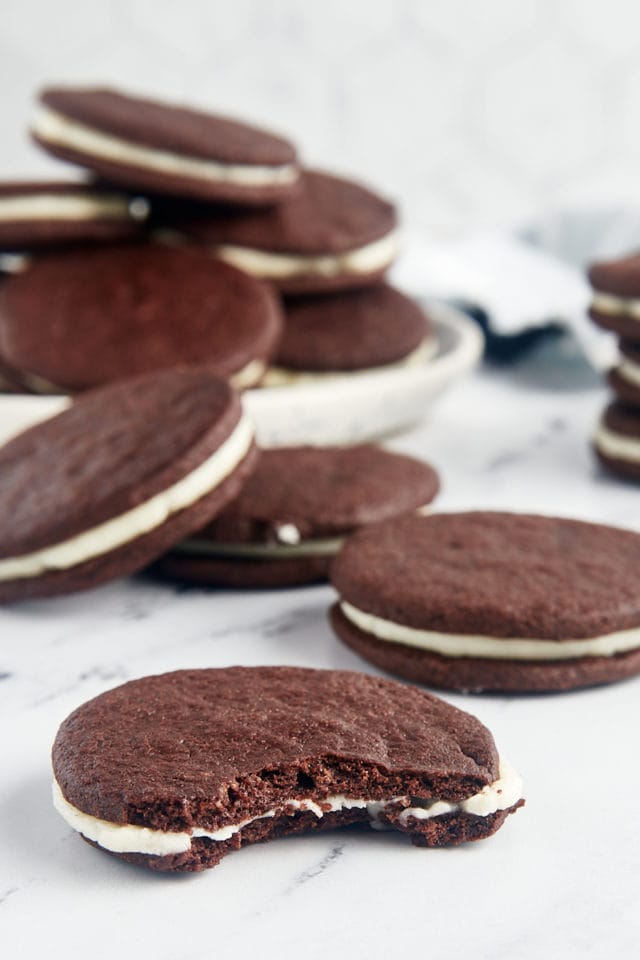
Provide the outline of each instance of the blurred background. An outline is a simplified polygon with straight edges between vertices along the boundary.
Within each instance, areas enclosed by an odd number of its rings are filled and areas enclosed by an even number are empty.
[[[68,172],[30,146],[25,129],[37,87],[54,81],[102,82],[225,111],[275,127],[298,141],[306,161],[369,180],[401,202],[405,223],[415,229],[520,223],[539,213],[559,207],[640,202],[640,98],[634,95],[640,81],[640,8],[636,0],[412,0],[181,0],[55,0],[3,0],[0,33],[3,127],[0,176]]]

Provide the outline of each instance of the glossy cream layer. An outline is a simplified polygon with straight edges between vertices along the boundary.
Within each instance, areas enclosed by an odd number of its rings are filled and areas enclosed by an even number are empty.
[[[372,273],[387,267],[392,263],[398,252],[398,235],[393,232],[369,244],[340,254],[304,255],[273,253],[257,249],[230,244],[218,245],[211,249],[214,254],[250,274],[261,278],[275,281],[300,277],[323,277],[328,278],[349,274],[355,275]]]
[[[232,433],[213,455],[175,484],[127,512],[65,541],[22,556],[0,560],[0,582],[36,577],[51,571],[67,569],[108,553],[160,527],[172,515],[190,506],[219,486],[246,456],[253,439],[253,427],[244,415]]]
[[[399,361],[375,367],[346,371],[318,372],[314,371],[302,371],[276,366],[268,368],[261,382],[262,387],[276,387],[293,386],[301,384],[324,384],[340,379],[405,368],[419,366],[425,363],[435,355],[438,349],[438,343],[435,337],[428,337],[415,350]]]
[[[522,780],[506,761],[501,761],[499,779],[483,788],[480,792],[458,803],[436,800],[432,800],[418,806],[415,798],[395,797],[382,801],[336,795],[319,800],[307,799],[289,799],[260,815],[211,831],[197,827],[188,832],[172,832],[126,824],[118,824],[96,818],[78,809],[66,800],[57,781],[53,781],[53,802],[56,809],[71,828],[106,849],[116,853],[135,853],[162,856],[186,852],[190,849],[192,839],[206,838],[215,842],[221,842],[229,839],[251,823],[283,814],[291,815],[300,811],[310,811],[319,819],[328,813],[352,809],[366,809],[373,826],[386,827],[379,819],[387,807],[406,806],[399,819],[404,826],[409,819],[422,820],[457,812],[483,817],[513,806],[522,796]]]
[[[293,183],[298,178],[298,170],[293,164],[277,165],[230,164],[188,156],[160,149],[142,146],[84,125],[48,108],[43,108],[36,117],[32,129],[33,133],[46,142],[106,160],[171,176],[250,187],[277,186]]]
[[[539,660],[565,660],[591,656],[610,656],[640,647],[640,627],[586,639],[556,641],[530,638],[498,638],[469,634],[450,634],[413,628],[384,619],[358,609],[346,601],[341,601],[340,607],[346,618],[362,631],[380,640],[409,646],[440,654],[447,657],[471,657],[484,659]]]
[[[635,438],[614,432],[603,425],[599,425],[595,435],[594,442],[597,449],[606,456],[616,459],[628,461],[635,463],[640,463],[640,438]]]
[[[598,312],[614,316],[618,315],[640,320],[640,299],[636,298],[625,298],[606,293],[596,291],[593,296],[591,304],[592,309]]]
[[[36,195],[17,197],[0,197],[0,221],[75,221],[98,220],[130,220],[129,201],[124,197],[118,197],[48,194],[44,193]]]

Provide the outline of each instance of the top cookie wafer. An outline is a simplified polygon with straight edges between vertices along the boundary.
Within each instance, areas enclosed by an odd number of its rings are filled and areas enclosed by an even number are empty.
[[[146,191],[166,192],[201,199],[250,204],[270,203],[285,197],[298,178],[295,149],[288,141],[257,128],[222,117],[186,108],[128,95],[104,88],[56,88],[47,88],[41,95],[42,108],[32,126],[32,135],[38,143],[55,156],[89,168],[108,180]]]

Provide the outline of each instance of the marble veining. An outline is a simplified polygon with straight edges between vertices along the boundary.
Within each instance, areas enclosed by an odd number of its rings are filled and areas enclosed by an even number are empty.
[[[524,698],[448,696],[450,701],[478,715],[492,729],[500,749],[524,777],[527,806],[492,839],[453,850],[421,851],[396,834],[350,830],[294,837],[240,850],[203,875],[173,879],[144,872],[90,848],[74,835],[51,807],[49,751],[58,724],[80,703],[129,678],[178,668],[267,663],[370,670],[332,636],[326,615],[334,594],[329,586],[245,593],[178,588],[140,576],[86,594],[0,609],[0,929],[3,943],[15,945],[13,955],[81,960],[90,948],[92,960],[143,952],[160,960],[208,960],[213,954],[238,957],[362,957],[371,960],[428,952],[433,956],[533,959],[561,954],[564,960],[630,955],[638,936],[640,837],[637,824],[640,766],[636,763],[639,680],[589,691]],[[514,367],[478,373],[449,390],[420,428],[390,441],[391,447],[430,459],[442,472],[443,490],[436,509],[496,508],[562,514],[640,528],[639,489],[601,474],[591,454],[588,440],[605,395],[601,387],[567,379],[554,389],[539,382],[535,357]]]

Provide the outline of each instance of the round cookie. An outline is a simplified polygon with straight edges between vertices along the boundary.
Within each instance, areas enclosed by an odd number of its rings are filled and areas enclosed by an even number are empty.
[[[620,259],[592,264],[587,273],[594,291],[589,314],[596,324],[631,340],[640,341],[640,252]]]
[[[565,690],[629,678],[640,671],[640,601],[636,574],[640,564],[640,535],[621,529],[551,517],[481,512],[403,518],[360,531],[349,539],[332,566],[331,579],[341,598],[331,611],[331,621],[338,636],[361,656],[385,670],[433,686],[465,692],[499,691],[522,692]]]
[[[640,343],[631,341],[621,340],[619,345],[621,356],[618,365],[609,372],[608,379],[610,385],[618,397],[623,403],[640,408]]]
[[[380,282],[397,254],[397,216],[394,206],[355,182],[315,171],[304,171],[296,188],[282,204],[263,210],[222,210],[181,221],[177,215],[173,224],[167,224],[217,255],[252,274],[270,281],[287,294],[309,293],[358,288]]]
[[[602,465],[610,471],[627,479],[640,481],[640,410],[617,401],[606,407],[594,437],[594,449]]]
[[[439,487],[438,474],[427,464],[368,444],[354,447],[304,447],[263,450],[258,465],[237,498],[206,528],[182,543],[155,565],[155,570],[166,577],[203,584],[262,588],[292,586],[324,580],[345,536],[359,528],[403,513],[421,511],[434,499]]]
[[[0,183],[0,253],[89,241],[117,240],[131,236],[140,231],[140,223],[145,219],[148,208],[147,203],[96,185],[67,182],[40,182],[15,181]]]
[[[423,362],[437,350],[437,343],[430,320],[417,303],[385,283],[368,289],[317,297],[301,297],[285,301],[285,328],[273,365],[262,380],[263,386],[275,386],[359,371],[368,371],[396,364],[407,365]]]
[[[0,603],[83,590],[138,570],[215,516],[237,493],[256,460],[252,427],[242,412],[239,399],[226,383],[211,376],[205,369],[164,371],[118,382],[80,396],[66,411],[20,434],[0,448]]]
[[[65,820],[89,842],[120,857],[160,871],[187,872],[214,866],[228,853],[247,844],[311,830],[361,824],[363,828],[397,830],[419,846],[441,846],[489,837],[523,803],[521,778],[499,756],[490,732],[475,718],[416,688],[355,672],[275,667],[186,670],[135,680],[104,693],[75,710],[60,727],[53,746],[54,804]]]
[[[32,260],[25,271],[6,278],[0,286],[0,354],[8,365],[21,372],[25,385],[38,392],[79,391],[131,375],[182,365],[201,364],[239,388],[253,385],[260,379],[277,343],[282,327],[281,309],[273,292],[265,285],[222,262],[200,253],[141,244],[97,247],[47,254]]]
[[[199,199],[252,205],[273,203],[287,195],[299,177],[295,150],[290,142],[258,128],[217,115],[120,93],[111,89],[57,87],[44,90],[40,96],[41,108],[32,126],[34,140],[56,157],[87,167],[105,179],[138,190],[172,194]]]

